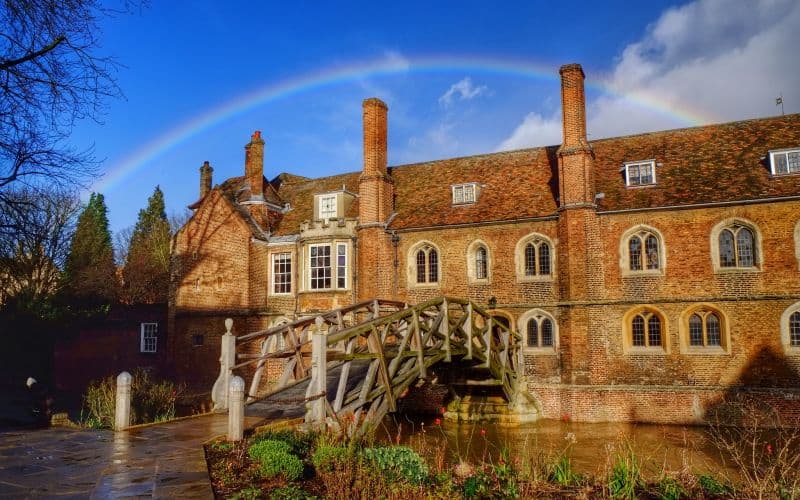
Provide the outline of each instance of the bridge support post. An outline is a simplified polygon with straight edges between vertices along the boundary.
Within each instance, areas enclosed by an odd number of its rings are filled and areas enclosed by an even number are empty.
[[[118,375],[116,382],[115,420],[114,428],[118,431],[127,429],[130,425],[131,415],[131,395],[132,377],[128,372],[124,371]]]
[[[309,403],[306,421],[310,424],[315,425],[325,423],[326,411],[327,385],[327,335],[321,328],[323,321],[322,317],[318,317],[316,321],[316,326],[312,333],[312,345],[311,378],[309,386],[310,394],[307,396],[313,398]]]
[[[236,360],[236,338],[231,331],[233,325],[233,321],[230,317],[225,320],[226,333],[222,336],[221,341],[220,372],[216,381],[212,389],[212,399],[215,410],[223,410],[228,408],[228,400],[230,379],[232,374],[232,368],[235,364]]]
[[[245,402],[244,393],[245,382],[240,376],[233,376],[230,380],[228,402],[228,422],[227,441],[241,441],[243,438],[244,422],[244,406]]]

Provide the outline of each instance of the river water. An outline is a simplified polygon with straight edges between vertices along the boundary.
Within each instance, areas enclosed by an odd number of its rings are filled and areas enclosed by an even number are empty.
[[[548,420],[512,425],[489,423],[459,423],[438,419],[407,415],[397,415],[386,419],[378,433],[379,440],[409,445],[431,458],[446,447],[445,459],[452,464],[464,459],[472,463],[497,460],[503,448],[507,448],[512,460],[532,460],[537,456],[552,457],[564,452],[570,456],[574,471],[601,477],[610,467],[620,450],[629,446],[644,465],[645,470],[657,475],[664,471],[678,471],[687,469],[697,474],[709,472],[718,477],[736,477],[736,469],[723,461],[719,452],[711,440],[707,427],[617,423],[577,423]]]

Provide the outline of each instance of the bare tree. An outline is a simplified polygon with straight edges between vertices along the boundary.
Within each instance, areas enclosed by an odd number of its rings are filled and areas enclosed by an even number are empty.
[[[69,135],[76,122],[83,119],[100,119],[106,99],[122,95],[114,77],[118,66],[114,59],[98,54],[101,18],[129,9],[131,4],[123,0],[118,10],[107,9],[101,0],[68,0],[61,2],[46,0],[2,0],[0,10],[0,210],[13,210],[12,205],[20,200],[7,188],[18,181],[29,189],[51,190],[54,186],[65,187],[82,186],[98,172],[91,150],[77,150],[68,144]],[[14,229],[0,226],[0,230],[13,231]]]
[[[14,299],[18,304],[26,307],[37,304],[56,293],[60,284],[61,274],[74,230],[75,219],[80,207],[80,202],[77,196],[55,192],[45,193],[28,190],[16,190],[7,196],[14,196],[16,210],[0,213],[0,220],[10,226],[24,226],[25,230],[14,234],[0,233],[0,305],[5,303],[10,299]]]

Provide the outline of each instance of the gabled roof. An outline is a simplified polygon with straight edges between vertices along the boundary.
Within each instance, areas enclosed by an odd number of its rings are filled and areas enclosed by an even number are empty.
[[[600,211],[670,207],[720,202],[753,200],[800,195],[800,175],[771,176],[769,165],[769,150],[800,146],[800,114],[772,118],[758,119],[590,141],[595,155],[595,192],[604,194],[597,202]],[[558,208],[557,145],[390,167],[395,189],[395,215],[390,225],[393,230],[555,216]],[[266,197],[291,208],[270,221],[274,235],[297,234],[301,222],[313,218],[313,195],[343,189],[358,193],[360,171],[315,179],[283,173],[265,185]],[[656,186],[626,187],[623,167],[626,162],[652,159],[656,161]],[[265,236],[239,201],[247,186],[243,176],[226,180],[219,188],[237,206],[260,239]],[[466,205],[452,205],[451,185],[473,182],[481,186],[477,203]],[[358,217],[358,198],[350,206],[344,217]]]

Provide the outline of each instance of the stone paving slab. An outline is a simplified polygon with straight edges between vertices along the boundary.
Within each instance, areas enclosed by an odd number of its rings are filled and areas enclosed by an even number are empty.
[[[162,424],[138,427],[118,434],[112,431],[56,428],[36,430],[8,431],[0,433],[0,498],[214,498],[202,444],[214,437],[227,433],[227,414],[209,414]],[[264,423],[263,417],[247,417],[245,427],[252,427]]]

